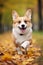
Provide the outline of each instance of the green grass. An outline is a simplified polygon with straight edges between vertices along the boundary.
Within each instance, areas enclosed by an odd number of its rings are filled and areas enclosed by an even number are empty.
[[[38,32],[33,32],[33,37],[36,41],[39,47],[40,46],[42,50],[43,48],[43,32],[40,32],[36,31]]]

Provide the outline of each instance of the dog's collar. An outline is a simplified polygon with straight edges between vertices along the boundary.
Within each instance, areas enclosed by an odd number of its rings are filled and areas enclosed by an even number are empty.
[[[20,36],[23,36],[25,34],[20,34]]]

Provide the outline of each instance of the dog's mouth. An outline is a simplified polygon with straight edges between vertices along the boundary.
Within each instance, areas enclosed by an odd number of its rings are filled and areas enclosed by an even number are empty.
[[[21,27],[23,28],[19,27],[18,27],[22,32],[26,32],[25,31],[27,27]]]

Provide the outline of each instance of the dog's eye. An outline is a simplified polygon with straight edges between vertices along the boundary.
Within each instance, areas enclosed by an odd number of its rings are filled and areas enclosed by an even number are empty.
[[[21,21],[18,21],[18,23],[21,23]]]
[[[26,19],[24,22],[27,23]]]

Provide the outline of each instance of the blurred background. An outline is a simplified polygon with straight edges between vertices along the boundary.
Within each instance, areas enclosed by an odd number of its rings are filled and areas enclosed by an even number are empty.
[[[12,10],[16,10],[20,16],[23,16],[28,8],[31,8],[32,10],[32,17],[33,31],[33,38],[35,38],[37,42],[38,46],[40,46],[42,51],[41,50],[42,54],[42,55],[40,59],[39,60],[39,65],[43,65],[43,0],[0,0],[0,41],[8,39],[10,40],[9,36],[11,36],[9,35],[12,34],[7,32],[10,31],[12,28]],[[6,32],[8,33],[5,33]]]
[[[33,30],[38,30],[42,31],[43,29],[43,0],[0,0],[0,33],[10,30],[11,30],[12,24],[12,15],[11,17],[12,13],[12,10],[16,10],[19,14],[20,16],[23,15],[24,15],[25,11],[29,8],[33,9],[32,10],[32,20],[33,26]]]

